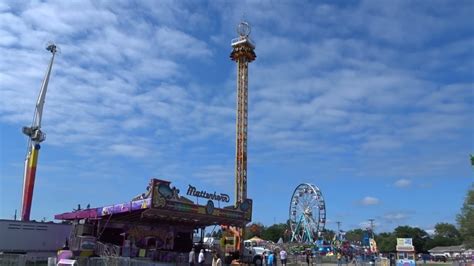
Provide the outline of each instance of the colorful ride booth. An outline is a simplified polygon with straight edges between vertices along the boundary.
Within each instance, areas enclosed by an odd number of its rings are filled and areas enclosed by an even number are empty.
[[[225,194],[219,194],[198,190],[193,186],[189,185],[186,194],[192,197],[208,199],[204,205],[200,205],[185,197],[181,196],[178,189],[170,186],[170,181],[152,179],[145,193],[133,199],[129,202],[96,208],[91,208],[55,215],[55,219],[72,222],[74,226],[69,241],[69,248],[76,257],[123,257],[177,264],[188,264],[188,254],[193,246],[193,236],[195,232],[208,226],[219,225],[237,227],[242,227],[251,221],[252,211],[252,199],[247,199],[237,204],[221,208],[215,206],[214,201],[225,203],[229,202],[229,196]],[[201,248],[199,245],[196,249],[196,257]],[[200,237],[204,237],[202,229]]]
[[[412,242],[412,238],[397,238],[396,253],[397,251],[396,262],[396,266],[415,266],[416,264],[415,249]]]

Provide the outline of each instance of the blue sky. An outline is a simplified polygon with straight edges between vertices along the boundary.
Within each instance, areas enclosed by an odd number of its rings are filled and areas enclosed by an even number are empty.
[[[0,166],[0,218],[10,218],[20,206],[23,168],[27,140],[20,127],[30,124],[37,95],[50,55],[43,47],[52,39],[62,48],[54,65],[44,111],[43,128],[47,135],[40,154],[32,212],[32,219],[52,219],[53,215],[72,210],[77,204],[99,206],[127,201],[144,191],[149,179],[153,177],[169,180],[184,193],[189,184],[211,191],[229,193],[233,202],[234,184],[236,66],[229,58],[231,39],[236,37],[235,27],[243,18],[251,23],[257,58],[249,67],[249,129],[248,196],[254,200],[253,221],[267,225],[286,221],[292,192],[299,183],[309,182],[320,188],[326,200],[328,228],[335,229],[338,220],[344,230],[365,227],[369,218],[375,218],[376,231],[388,231],[399,225],[417,226],[430,231],[438,221],[454,223],[467,190],[474,180],[468,154],[474,153],[474,29],[472,21],[474,3],[469,1],[352,1],[341,3],[329,1],[42,1],[2,1],[0,5],[0,126],[1,141]]]

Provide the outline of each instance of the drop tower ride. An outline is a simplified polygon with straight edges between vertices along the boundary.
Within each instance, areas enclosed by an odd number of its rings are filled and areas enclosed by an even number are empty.
[[[248,64],[256,59],[256,55],[254,51],[255,45],[249,36],[251,30],[250,25],[246,22],[241,22],[237,27],[238,38],[233,39],[231,43],[232,51],[229,58],[237,63],[237,108],[236,131],[236,154],[235,177],[235,207],[242,203],[247,199],[247,143],[248,121]],[[243,241],[245,229],[245,224],[240,228],[230,228],[236,238],[235,244],[241,258],[242,258],[244,249]]]
[[[256,55],[254,51],[255,45],[249,36],[251,30],[250,25],[246,22],[241,22],[237,27],[238,38],[233,39],[231,43],[233,49],[230,55],[230,58],[237,63],[237,109],[236,132],[236,153],[235,180],[236,184],[235,189],[235,205],[244,201],[247,197],[247,141],[248,119],[248,64],[256,59]]]

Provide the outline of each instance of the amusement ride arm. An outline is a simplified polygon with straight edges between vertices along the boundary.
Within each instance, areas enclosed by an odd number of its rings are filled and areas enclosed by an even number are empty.
[[[23,192],[22,199],[22,206],[21,221],[29,221],[33,194],[37,163],[40,147],[40,143],[45,140],[46,135],[41,130],[42,114],[48,85],[52,67],[57,49],[56,45],[50,44],[45,48],[53,54],[49,64],[47,71],[42,83],[38,99],[36,103],[35,112],[32,124],[30,127],[23,127],[22,132],[29,137],[27,154],[25,159]]]

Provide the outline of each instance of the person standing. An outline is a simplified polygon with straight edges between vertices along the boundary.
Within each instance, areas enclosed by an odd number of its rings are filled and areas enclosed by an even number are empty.
[[[283,248],[280,252],[280,257],[282,266],[286,266],[287,260],[287,253]]]
[[[308,266],[310,266],[311,255],[311,251],[310,250],[306,250],[306,261]]]
[[[337,261],[337,265],[340,266],[342,265],[342,256],[340,252],[341,251],[337,251],[337,256],[336,254]]]
[[[198,263],[200,266],[204,265],[205,259],[204,253],[204,249],[201,249],[199,254],[198,257]]]
[[[273,252],[270,252],[269,256],[268,257],[267,265],[269,266],[273,266],[274,262],[274,256]]]
[[[212,264],[212,266],[222,266],[222,262],[220,258],[220,255],[217,253],[215,253],[213,257]]]
[[[196,261],[195,256],[195,250],[196,249],[192,248],[189,254],[189,266],[194,266]]]

